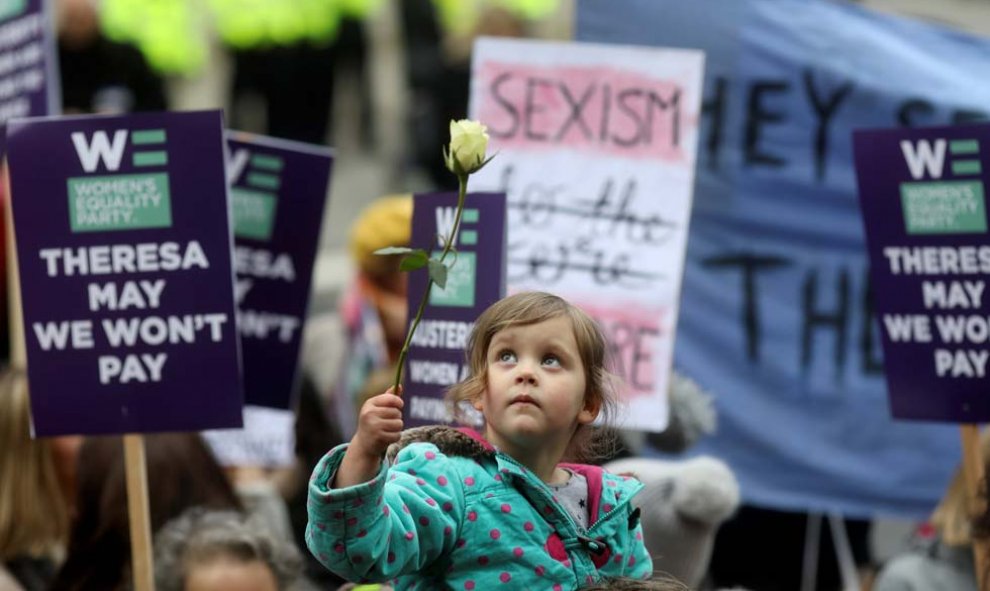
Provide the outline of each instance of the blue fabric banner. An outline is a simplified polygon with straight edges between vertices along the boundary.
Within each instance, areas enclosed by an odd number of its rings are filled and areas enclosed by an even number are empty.
[[[875,14],[853,5],[815,0],[751,0],[747,2],[647,0],[579,0],[577,37],[581,40],[703,49],[706,53],[706,84],[697,180],[674,365],[717,396],[719,431],[692,450],[726,458],[738,475],[747,503],[785,509],[838,511],[850,516],[895,515],[918,518],[930,512],[960,458],[959,431],[952,425],[892,420],[883,379],[878,327],[873,314],[862,222],[858,206],[852,154],[852,130],[862,128],[940,125],[987,119],[990,108],[990,79],[977,75],[990,67],[990,42],[917,22]]]

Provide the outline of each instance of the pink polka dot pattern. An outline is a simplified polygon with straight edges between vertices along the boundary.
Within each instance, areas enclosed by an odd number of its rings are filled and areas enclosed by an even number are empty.
[[[383,508],[383,513],[387,518],[390,514],[390,509],[388,505],[384,505]]]
[[[445,486],[448,484],[448,480],[445,475],[440,475],[437,479],[437,483],[441,486]]]
[[[426,484],[426,482],[424,479],[420,478],[416,478],[415,482],[416,482],[417,485],[422,486]]]
[[[426,500],[426,503],[431,506],[436,506],[436,501],[432,498],[428,497]]]
[[[357,536],[358,538],[362,538],[366,537],[367,533],[368,532],[364,529],[362,529],[358,532]]]
[[[512,510],[510,505],[506,503],[501,505],[501,512],[506,514],[511,513],[511,509]]]
[[[406,532],[404,536],[407,541],[411,541],[414,539],[415,535],[414,533],[410,531],[411,532]]]
[[[643,535],[641,531],[637,531],[635,538],[639,541],[642,541],[643,537]]]
[[[448,512],[452,511],[453,509],[453,505],[452,503],[448,501],[449,502],[444,502],[442,506],[443,511]]]
[[[470,487],[475,485],[475,481],[474,477],[469,476],[464,479],[464,481],[465,485]]]
[[[387,562],[390,564],[395,562],[396,558],[395,554],[392,552],[388,552],[387,557]]]
[[[403,504],[402,507],[402,511],[407,514],[410,514],[410,510],[408,506],[405,504]]]
[[[497,474],[495,475],[494,476],[494,480],[499,481],[497,482],[502,482],[503,478],[502,478],[501,474]]]
[[[411,468],[410,467],[407,471],[410,475],[415,476],[417,475],[417,473],[415,469]]]
[[[473,580],[469,580],[464,583],[464,589],[469,591],[475,589],[475,583]]]
[[[507,572],[502,572],[499,577],[500,581],[503,583],[508,583],[511,579],[511,575]]]
[[[344,544],[340,542],[339,542],[334,545],[333,550],[337,553],[343,553],[345,549],[345,548]]]
[[[543,576],[545,572],[545,567],[541,565],[539,565],[535,567],[534,571],[537,576]]]
[[[430,525],[430,521],[428,517],[422,515],[419,519],[419,523],[424,527],[428,527]]]
[[[348,526],[352,526],[356,525],[358,521],[356,517],[351,517],[346,520],[346,525]]]
[[[456,545],[457,548],[461,548],[465,546],[467,541],[463,538],[461,538],[457,540]]]
[[[630,556],[628,560],[627,565],[628,567],[632,567],[635,565],[636,561],[634,556]]]
[[[431,451],[427,451],[424,455],[427,460],[433,460],[437,457],[435,453]]]
[[[475,511],[470,511],[467,515],[467,520],[473,522],[477,520],[477,512]]]
[[[527,532],[532,532],[535,528],[535,527],[532,522],[528,521],[524,523],[524,530]]]
[[[610,504],[606,504],[608,503],[604,504],[603,509],[606,513],[610,512],[613,508],[614,507]]]
[[[613,480],[608,480],[607,482],[607,486],[612,487],[616,487],[617,485],[617,483]]]
[[[444,535],[447,536],[451,535],[452,533],[452,527],[448,525],[449,526],[445,526],[444,531]]]
[[[516,558],[520,558],[523,556],[524,552],[522,548],[520,547],[515,547],[513,551],[513,553]]]
[[[496,528],[497,529],[492,529],[490,532],[490,537],[494,540],[498,540],[501,536],[501,532]]]
[[[615,555],[614,559],[614,563],[617,564],[621,564],[623,556],[621,553]]]
[[[489,562],[489,559],[487,555],[483,555],[478,558],[478,564],[482,566],[486,566]]]
[[[553,591],[562,591],[562,587],[559,583],[555,583],[553,587]]]

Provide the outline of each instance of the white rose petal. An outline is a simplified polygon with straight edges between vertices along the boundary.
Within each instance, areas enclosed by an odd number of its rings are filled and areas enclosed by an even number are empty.
[[[456,174],[470,174],[478,169],[484,163],[489,137],[487,133],[487,127],[476,121],[464,119],[450,122],[450,130],[451,138],[448,151],[447,167]]]

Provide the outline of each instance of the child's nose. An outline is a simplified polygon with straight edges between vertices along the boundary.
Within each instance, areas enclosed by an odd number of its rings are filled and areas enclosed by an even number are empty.
[[[516,377],[516,383],[523,384],[523,383],[534,384],[536,383],[536,374],[533,368],[532,364],[524,362],[519,364]]]

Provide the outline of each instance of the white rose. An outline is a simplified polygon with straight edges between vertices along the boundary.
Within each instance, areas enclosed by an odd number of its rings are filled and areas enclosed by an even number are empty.
[[[457,175],[464,174],[470,174],[478,170],[485,162],[487,145],[489,139],[486,126],[474,120],[464,119],[450,122],[450,132],[451,138],[446,157],[447,168]]]

